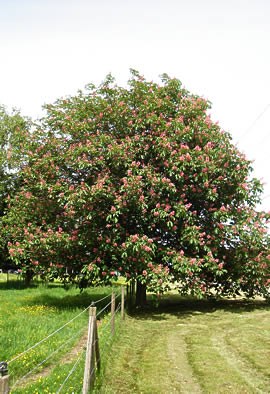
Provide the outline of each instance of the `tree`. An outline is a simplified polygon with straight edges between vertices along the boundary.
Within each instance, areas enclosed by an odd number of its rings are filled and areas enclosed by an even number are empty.
[[[26,155],[25,150],[31,124],[30,120],[20,114],[20,112],[14,109],[10,114],[4,106],[0,106],[0,231],[1,247],[0,251],[1,255],[0,263],[1,267],[7,264],[8,255],[6,245],[6,241],[3,230],[1,220],[7,210],[8,204],[8,200],[14,195],[20,184],[20,169],[25,163]]]
[[[40,128],[34,133],[28,164],[24,169],[24,186],[13,200],[7,220],[7,227],[15,241],[9,244],[9,253],[15,261],[22,258],[32,266],[78,282],[81,286],[106,282],[120,274],[138,280],[138,288],[145,290],[145,286],[159,293],[172,281],[181,293],[201,296],[213,294],[235,294],[240,291],[249,296],[256,294],[266,295],[269,288],[269,237],[267,233],[268,214],[255,211],[262,189],[260,182],[251,176],[252,165],[232,143],[230,135],[213,122],[208,114],[210,103],[182,88],[181,81],[163,75],[160,83],[146,81],[137,71],[132,70],[127,88],[118,87],[110,74],[100,86],[89,85],[75,96],[59,100],[46,107],[47,113]],[[16,218],[20,215],[19,226]],[[143,294],[137,298],[144,300]]]

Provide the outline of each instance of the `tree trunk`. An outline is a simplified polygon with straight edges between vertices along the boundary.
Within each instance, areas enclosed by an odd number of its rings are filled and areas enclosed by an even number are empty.
[[[146,284],[143,284],[137,280],[136,297],[136,306],[140,306],[141,307],[145,305],[146,305]]]
[[[30,269],[27,269],[24,275],[25,286],[27,287],[31,285],[30,284],[34,276],[34,271]]]

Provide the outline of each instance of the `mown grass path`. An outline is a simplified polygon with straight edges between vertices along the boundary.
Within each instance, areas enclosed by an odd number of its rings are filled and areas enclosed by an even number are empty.
[[[97,387],[96,392],[102,393],[158,393],[162,394],[177,393],[270,393],[270,306],[262,302],[255,302],[233,301],[220,303],[185,303],[163,307],[160,311],[150,311],[127,317],[121,333],[121,338],[115,342],[111,351],[110,360],[107,364],[102,386]]]

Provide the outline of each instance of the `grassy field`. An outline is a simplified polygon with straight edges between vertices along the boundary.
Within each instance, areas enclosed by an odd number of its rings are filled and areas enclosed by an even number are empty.
[[[262,301],[248,301],[240,300],[215,302],[184,300],[175,295],[169,295],[161,301],[159,309],[151,308],[126,316],[125,324],[119,324],[114,341],[110,341],[109,316],[105,316],[99,324],[100,340],[102,356],[102,372],[96,383],[95,393],[101,394],[112,393],[155,393],[159,394],[182,393],[270,393],[270,305]],[[8,284],[5,276],[0,276],[0,361],[9,361],[10,380],[13,394],[81,393],[88,315],[87,310],[56,334],[27,353],[20,355],[24,351],[62,326],[79,314],[93,301],[100,299],[110,294],[111,288],[90,289],[81,293],[75,288],[65,289],[59,284],[39,285],[26,289],[21,282],[10,276]],[[51,353],[55,354],[31,374],[20,380],[25,375],[48,357]],[[66,378],[76,362],[76,370],[64,384]],[[98,311],[109,301],[105,299],[99,306]]]
[[[86,308],[93,302],[111,294],[111,288],[101,288],[93,289],[80,293],[78,289],[72,288],[65,290],[61,284],[37,285],[27,289],[23,287],[23,283],[11,277],[7,284],[5,276],[1,275],[0,280],[0,333],[0,361],[8,361],[10,379],[11,393],[17,394],[48,393],[56,393],[59,389],[76,361],[78,360],[76,371],[68,380],[61,391],[63,393],[80,393],[82,387],[88,320],[88,312]],[[24,354],[20,354],[43,339],[81,313],[85,310],[81,315],[58,332],[36,347]],[[97,312],[110,301],[110,296],[97,305]],[[105,330],[101,342],[101,347],[110,336]],[[108,318],[103,317],[100,328],[105,325]],[[24,376],[33,369],[33,373],[28,376]],[[49,360],[44,362],[49,355]],[[40,362],[42,365],[36,368]]]
[[[159,310],[150,310],[146,313],[138,313],[128,317],[121,333],[121,341],[113,344],[112,352],[114,356],[104,376],[103,384],[97,388],[96,393],[163,393],[185,393],[189,394],[198,393],[270,393],[270,306],[261,301],[247,302],[243,301],[203,302],[182,301],[174,305],[172,296]]]

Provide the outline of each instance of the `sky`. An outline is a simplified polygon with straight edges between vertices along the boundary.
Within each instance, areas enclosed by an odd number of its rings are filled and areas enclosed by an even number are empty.
[[[111,72],[118,84],[124,85],[129,77],[129,68],[136,69],[148,79],[158,81],[159,75],[166,73],[181,80],[186,89],[211,101],[212,105],[211,114],[214,121],[219,121],[220,126],[232,135],[233,141],[249,160],[253,160],[254,174],[265,183],[262,208],[269,211],[270,207],[270,49],[270,0],[265,0],[0,0],[0,104],[10,109],[16,107],[22,114],[36,119],[42,116],[42,105],[52,103],[58,98],[74,94],[90,82],[98,84]]]

